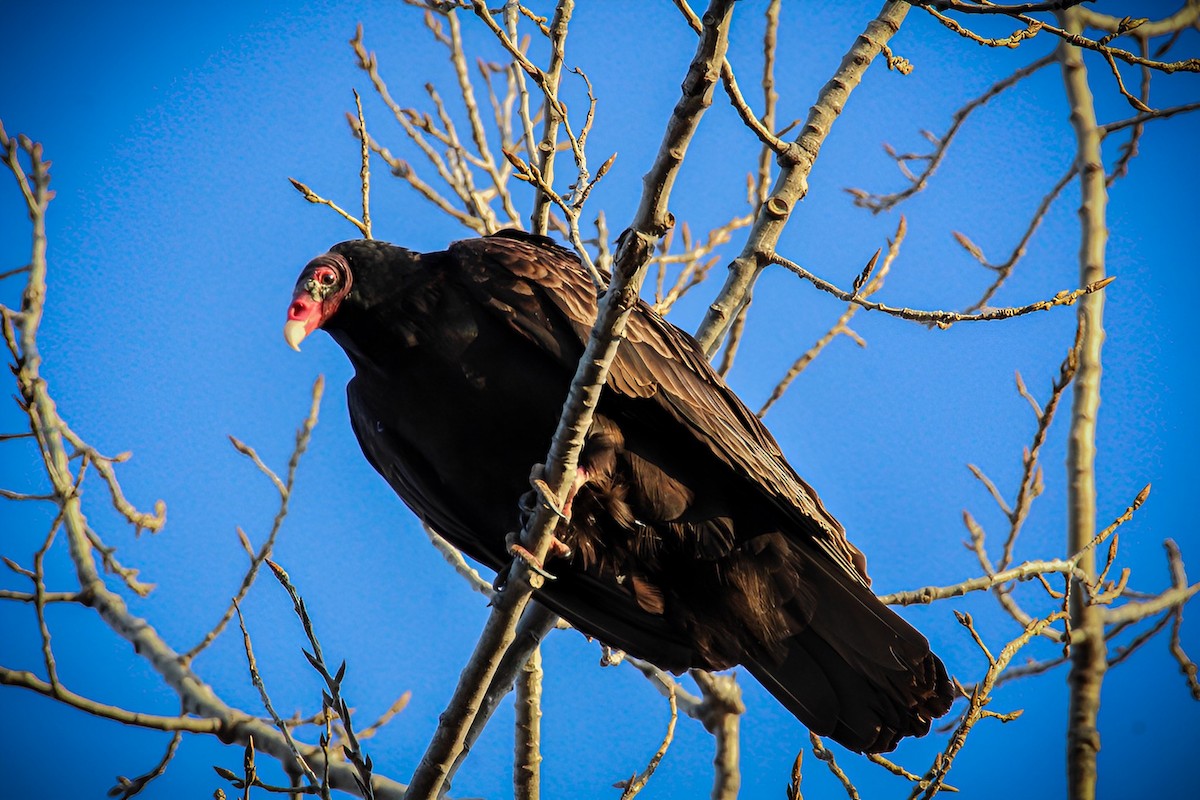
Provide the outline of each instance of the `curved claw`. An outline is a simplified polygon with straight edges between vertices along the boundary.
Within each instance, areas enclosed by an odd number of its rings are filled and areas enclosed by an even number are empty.
[[[555,493],[547,483],[541,478],[531,478],[531,484],[536,492],[541,503],[551,510],[555,515],[564,521],[569,522],[570,518],[569,514],[558,502]]]
[[[504,592],[508,582],[509,575],[511,571],[511,565],[504,568],[497,573],[493,580],[492,587],[494,593],[499,594]]]
[[[556,576],[546,571],[541,562],[527,549],[518,543],[514,542],[509,545],[508,552],[515,557],[523,561],[531,571],[545,579],[550,580],[557,580]]]

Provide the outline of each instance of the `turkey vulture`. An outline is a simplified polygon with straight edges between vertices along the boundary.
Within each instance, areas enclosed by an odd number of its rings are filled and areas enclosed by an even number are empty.
[[[890,751],[903,736],[924,735],[955,697],[947,673],[922,636],[870,592],[864,558],[811,489],[788,464],[770,433],[713,371],[695,340],[640,302],[630,319],[584,448],[569,523],[561,535],[571,554],[546,565],[556,575],[535,596],[585,634],[676,673],[695,667],[716,671],[742,663],[786,708],[813,731],[861,753]],[[348,355],[357,373],[347,388],[351,423],[366,457],[416,515],[473,558],[499,572],[512,561],[505,535],[521,527],[518,500],[529,491],[530,468],[544,456],[597,312],[597,291],[576,256],[545,237],[510,230],[454,243],[444,252],[418,253],[375,240],[344,241],[307,264],[297,281],[284,336],[293,347],[318,327],[329,333]]]

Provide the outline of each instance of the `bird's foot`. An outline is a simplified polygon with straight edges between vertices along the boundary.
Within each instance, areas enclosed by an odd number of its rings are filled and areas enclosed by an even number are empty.
[[[534,554],[520,543],[519,533],[510,533],[506,538],[507,551],[515,558],[523,562],[533,574],[530,581],[534,583],[534,588],[539,588],[547,580],[557,580],[556,576],[546,570],[542,560],[538,559]],[[570,557],[572,552],[570,547],[556,537],[551,537],[547,558],[554,557]],[[498,573],[493,584],[493,589],[498,592],[503,591],[511,572],[511,568]]]
[[[535,502],[546,507],[562,520],[569,522],[569,498],[567,503],[560,504],[557,495],[545,480],[546,469],[544,464],[538,463],[532,467],[529,480],[533,491],[524,497],[522,505],[530,512],[536,509]]]
[[[509,554],[524,562],[531,571],[545,579],[555,581],[556,577],[545,569],[543,563],[533,553],[523,546],[512,535],[508,544],[508,550]]]
[[[618,649],[602,644],[601,646],[602,652],[599,664],[603,667],[614,666],[618,665],[624,661],[626,654],[623,650]]]

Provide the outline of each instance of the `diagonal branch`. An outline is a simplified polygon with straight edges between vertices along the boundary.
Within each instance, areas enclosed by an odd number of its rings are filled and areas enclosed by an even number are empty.
[[[934,145],[934,151],[925,155],[892,155],[901,167],[909,160],[925,161],[925,167],[920,173],[911,177],[909,187],[897,193],[878,195],[858,189],[846,189],[854,198],[855,205],[868,209],[874,213],[888,210],[925,189],[929,181],[943,161],[951,144],[970,115],[998,95],[1056,60],[1051,53],[1015,71],[1007,77],[993,84],[990,88],[961,107],[953,114],[949,128],[939,137],[926,133]]]
[[[838,335],[844,335],[852,339],[862,347],[866,343],[849,326],[850,321],[862,306],[855,302],[850,302],[845,310],[825,334],[796,360],[777,384],[770,395],[757,412],[758,417],[762,418],[776,402],[782,398],[791,384]],[[878,270],[873,270],[869,280],[864,281],[862,286],[853,292],[855,298],[865,299],[881,289],[907,232],[906,218],[901,214],[895,235],[889,241],[886,255]]]
[[[770,194],[760,209],[743,250],[730,265],[725,284],[709,309],[696,334],[697,341],[710,357],[714,354],[738,311],[747,301],[753,286],[765,265],[761,256],[773,251],[794,208],[807,195],[809,175],[832,125],[839,115],[870,64],[890,38],[897,32],[909,8],[906,2],[889,0],[875,19],[871,21],[846,54],[836,72],[820,91],[795,142],[796,162],[783,168]]]
[[[611,362],[614,358],[656,242],[671,225],[666,203],[686,150],[711,97],[727,45],[733,0],[714,0],[705,16],[705,33],[683,83],[683,95],[674,110],[655,161],[645,180],[645,189],[638,211],[619,243],[613,279],[598,310],[597,319],[574,378],[547,457],[546,480],[561,505],[576,473],[579,454]],[[510,570],[507,590],[501,594],[413,778],[408,800],[436,799],[453,764],[465,744],[468,732],[503,656],[513,639],[517,622],[533,591],[535,575],[523,561],[515,560]],[[547,503],[540,506],[522,533],[521,542],[540,562],[547,557],[558,519]],[[492,19],[483,8],[481,16]]]
[[[288,464],[286,479],[282,481],[254,454],[253,459],[272,481],[280,495],[280,505],[267,538],[256,553],[250,548],[249,542],[241,528],[236,529],[244,547],[251,558],[250,565],[233,599],[216,625],[193,647],[180,656],[186,661],[191,661],[220,635],[231,620],[239,604],[244,598],[256,579],[259,567],[270,557],[276,539],[288,514],[290,501],[300,460],[306,451],[318,419],[319,409],[324,387],[324,377],[319,375],[313,385],[310,411],[296,435],[296,443]],[[236,446],[241,443],[231,437]],[[247,453],[239,448],[240,452]]]

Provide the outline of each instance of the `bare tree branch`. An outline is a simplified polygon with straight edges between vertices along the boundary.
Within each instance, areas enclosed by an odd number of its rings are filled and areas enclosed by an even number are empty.
[[[540,648],[534,650],[518,673],[515,696],[515,749],[513,767],[514,798],[518,800],[537,800],[541,792],[541,722],[542,670]]]
[[[714,766],[714,781],[711,800],[733,800],[737,797],[741,782],[740,765],[740,717],[745,711],[739,686],[731,675],[720,675],[693,668],[690,673],[702,691],[703,701],[696,709],[699,720],[714,737],[716,746],[713,762]]]
[[[826,748],[820,738],[814,733],[810,732],[809,736],[814,756],[825,763],[830,771],[841,784],[850,800],[860,800],[859,792],[843,769],[838,765],[833,753]]]
[[[1068,796],[1073,800],[1089,800],[1096,796],[1096,755],[1100,747],[1097,720],[1102,682],[1107,666],[1104,634],[1104,613],[1087,602],[1083,587],[1095,578],[1095,557],[1090,550],[1078,562],[1086,577],[1072,580],[1070,620],[1072,630],[1086,632],[1085,642],[1073,642],[1067,744]],[[1095,441],[1100,385],[1104,295],[1097,293],[1085,298],[1077,310],[1080,334],[1068,446],[1068,551],[1081,551],[1093,537],[1096,528]],[[1081,217],[1080,280],[1084,286],[1105,280],[1105,259],[1107,194],[1098,127],[1087,73],[1079,48],[1065,43],[1058,50],[1077,143],[1076,167],[1081,179]],[[1076,10],[1059,13],[1063,26],[1077,32],[1082,25]]]
[[[633,306],[656,240],[671,226],[666,206],[675,177],[703,111],[711,104],[712,91],[726,46],[732,9],[731,0],[714,0],[705,16],[705,33],[685,80],[683,95],[669,121],[657,159],[646,179],[644,196],[632,223],[620,239],[613,280],[599,308],[597,320],[575,376],[547,458],[546,479],[560,508],[575,477],[578,458],[598,397]],[[507,590],[502,592],[426,752],[413,777],[408,800],[435,799],[466,740],[468,732],[504,652],[512,642],[518,618],[530,598],[536,575],[524,561],[517,559],[510,570]],[[547,501],[538,508],[521,536],[522,545],[541,562],[548,556],[558,519]],[[475,10],[487,14],[480,3]]]
[[[632,800],[647,784],[673,741],[678,714],[675,688],[672,684],[668,690],[668,697],[670,712],[670,716],[667,729],[662,742],[650,760],[645,770],[632,776],[626,781],[618,783],[615,787],[623,789],[620,800]]]
[[[865,342],[849,327],[849,322],[862,306],[855,302],[850,302],[845,310],[830,329],[796,360],[777,384],[770,395],[757,412],[758,417],[764,417],[771,407],[782,398],[791,384],[825,348],[839,335],[845,335],[861,346],[865,346]],[[856,299],[866,299],[882,288],[885,279],[896,257],[907,232],[906,218],[902,214],[894,237],[888,242],[886,255],[883,262],[863,284],[854,290],[853,294]]]
[[[931,798],[939,792],[955,758],[965,744],[966,738],[977,722],[986,717],[998,718],[1002,722],[1008,722],[1020,715],[1021,710],[1001,715],[986,708],[997,680],[1007,667],[1016,653],[1044,628],[1064,616],[1064,612],[1057,612],[1046,618],[1032,621],[1019,636],[1007,644],[997,656],[993,656],[975,630],[970,616],[956,613],[959,620],[970,632],[989,662],[989,667],[983,679],[975,686],[970,695],[968,707],[943,753],[938,754],[933,766],[910,796],[910,800]]]
[[[257,576],[259,567],[270,556],[277,537],[288,514],[289,505],[299,464],[311,440],[312,432],[316,425],[324,387],[324,376],[318,376],[311,392],[312,401],[308,415],[297,432],[295,447],[289,461],[285,480],[281,481],[258,457],[252,449],[238,450],[247,454],[272,481],[280,495],[280,505],[267,538],[256,553],[250,548],[248,539],[242,529],[238,527],[237,532],[244,548],[251,557],[250,566],[232,601],[219,621],[197,644],[181,655],[186,662],[190,662],[219,636],[232,618],[239,603],[244,599]],[[236,447],[242,443],[230,436]]]
[[[88,525],[67,446],[71,442],[45,380],[40,375],[41,358],[37,338],[46,295],[46,214],[51,197],[48,169],[40,146],[24,137],[11,140],[0,125],[0,150],[24,197],[32,226],[30,266],[19,312],[2,307],[7,343],[18,357],[17,383],[47,478],[57,501],[71,562],[80,587],[79,601],[89,606],[116,635],[133,645],[134,650],[159,674],[164,684],[178,695],[188,716],[170,717],[143,714],[102,704],[57,688],[29,673],[0,668],[0,682],[40,692],[94,715],[157,730],[212,733],[229,742],[245,744],[253,740],[259,750],[285,762],[293,756],[283,735],[261,720],[227,705],[146,620],[131,613],[124,599],[109,587],[96,562],[97,550],[107,560],[111,554]],[[329,765],[331,786],[355,791],[354,772],[344,763]],[[374,781],[377,798],[399,798],[405,787],[378,775]],[[320,749],[313,748],[304,754],[310,763],[321,759]],[[19,161],[18,152],[23,152],[31,165],[28,173]]]
[[[950,145],[969,116],[996,96],[1055,61],[1055,56],[1050,54],[1031,63],[992,85],[989,89],[960,108],[953,114],[949,128],[940,137],[928,135],[935,147],[931,153],[923,155],[908,154],[900,155],[888,148],[888,152],[896,160],[898,165],[905,166],[907,161],[916,160],[925,162],[925,167],[920,173],[911,178],[909,187],[897,193],[882,195],[872,194],[859,189],[846,189],[854,198],[855,205],[868,209],[875,213],[888,210],[925,189],[929,181],[943,161]]]
[[[783,169],[770,195],[762,205],[743,250],[730,265],[726,282],[708,311],[695,337],[710,357],[714,354],[738,310],[745,304],[752,287],[765,264],[761,257],[773,251],[794,208],[808,192],[808,176],[831,127],[871,62],[899,27],[909,8],[908,3],[888,0],[875,20],[871,21],[846,54],[834,76],[822,88],[795,142],[797,158],[795,163]]]
[[[924,9],[944,25],[958,34],[982,44],[993,46],[1014,47],[1023,40],[1030,39],[1043,30],[1059,38],[1068,45],[1101,53],[1107,59],[1115,58],[1131,64],[1144,65],[1168,74],[1179,71],[1200,72],[1200,59],[1192,58],[1174,62],[1162,62],[1144,58],[1107,44],[1116,34],[1133,31],[1145,22],[1127,17],[1118,22],[1118,30],[1098,41],[1082,36],[1082,19],[1076,2],[1061,4],[1039,4],[1037,11],[1070,9],[1057,12],[1062,29],[1046,21],[1027,16],[1018,6],[1010,7],[988,3],[975,4],[961,0],[913,0],[913,4]],[[1025,28],[1004,39],[986,39],[966,29],[950,18],[938,12],[938,8],[959,12],[1008,16],[1024,24]]]
[[[1064,290],[1048,300],[1039,301],[1018,307],[998,308],[971,314],[939,310],[927,311],[890,306],[865,299],[853,291],[847,292],[822,279],[778,254],[767,256],[767,262],[781,265],[820,289],[844,301],[872,310],[912,321],[927,323],[945,329],[956,323],[1000,320],[1051,309],[1058,306],[1073,305],[1080,298],[1095,293],[1116,279],[1112,275],[1071,291]],[[881,253],[877,252],[868,266],[869,269]]]

